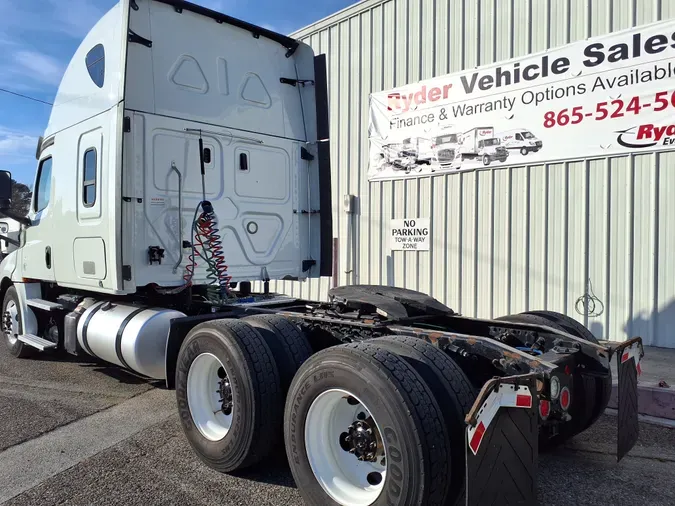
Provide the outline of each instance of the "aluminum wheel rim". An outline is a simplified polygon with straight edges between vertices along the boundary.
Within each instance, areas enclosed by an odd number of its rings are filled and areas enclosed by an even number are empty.
[[[223,376],[227,379],[227,372],[221,361],[214,355],[210,353],[203,353],[193,361],[188,372],[187,385],[187,394],[188,404],[194,424],[203,436],[210,441],[221,441],[228,433],[232,425],[234,405],[229,415],[224,413],[220,387]]]
[[[344,506],[367,506],[376,501],[383,491],[387,473],[386,456],[386,445],[382,442],[380,428],[367,406],[351,393],[340,389],[331,389],[319,395],[313,402],[308,411],[305,426],[305,445],[309,463],[315,477],[327,494],[336,502]],[[380,442],[375,462],[359,461],[357,457],[343,449],[340,438],[347,428],[357,420],[361,412],[368,419],[372,418],[373,428]],[[376,485],[368,481],[369,476],[373,477],[379,474],[381,480]],[[350,404],[349,398],[358,404]]]
[[[18,340],[19,330],[18,313],[18,309],[14,300],[10,300],[5,309],[3,324],[4,330],[9,343],[11,346],[15,345]]]

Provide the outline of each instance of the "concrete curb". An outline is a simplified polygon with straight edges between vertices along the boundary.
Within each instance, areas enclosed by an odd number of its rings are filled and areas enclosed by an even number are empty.
[[[660,387],[655,383],[645,383],[638,383],[638,413],[644,415],[672,420],[675,420],[675,388],[671,387],[666,388]],[[618,409],[618,383],[613,383],[612,394],[607,408]]]

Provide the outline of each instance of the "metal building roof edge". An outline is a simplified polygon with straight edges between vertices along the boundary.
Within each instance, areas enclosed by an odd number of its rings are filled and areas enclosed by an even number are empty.
[[[352,17],[379,5],[387,2],[391,0],[360,0],[355,3],[298,30],[288,36],[297,39],[302,39],[324,29],[337,24],[343,20]]]

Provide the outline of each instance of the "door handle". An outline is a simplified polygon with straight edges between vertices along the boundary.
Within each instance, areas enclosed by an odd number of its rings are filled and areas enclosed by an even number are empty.
[[[45,261],[47,269],[51,269],[51,247],[49,246],[48,245],[45,249]]]

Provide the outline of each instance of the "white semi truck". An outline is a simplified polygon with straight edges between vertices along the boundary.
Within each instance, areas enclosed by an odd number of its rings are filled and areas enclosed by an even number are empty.
[[[619,363],[619,459],[631,448],[637,437],[636,376],[643,352],[640,337],[621,344],[600,343],[577,321],[554,312],[536,311],[490,320],[466,318],[427,295],[401,288],[365,285],[332,288],[328,302],[299,300],[268,292],[269,279],[299,280],[331,275],[332,202],[325,57],[296,40],[180,0],[122,0],[93,27],[71,60],[59,88],[48,125],[38,147],[34,197],[27,218],[11,216],[11,174],[0,171],[0,210],[22,224],[18,247],[0,263],[3,341],[13,356],[28,361],[36,352],[91,356],[164,382],[176,392],[177,411],[187,440],[205,465],[226,473],[258,464],[274,451],[284,451],[301,494],[310,505],[363,505],[530,504],[535,501],[538,449],[557,445],[590,426],[604,411],[612,388],[610,358]],[[262,281],[262,293],[253,293],[251,281]]]

